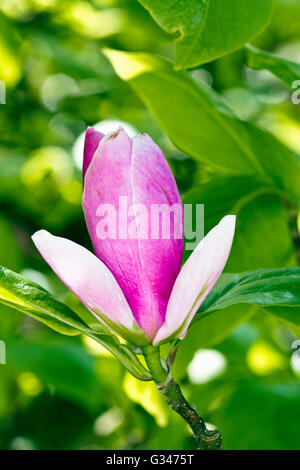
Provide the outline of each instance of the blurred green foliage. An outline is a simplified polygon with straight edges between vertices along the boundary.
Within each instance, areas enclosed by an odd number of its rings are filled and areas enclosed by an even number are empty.
[[[214,174],[212,167],[177,150],[129,85],[119,79],[100,49],[106,47],[128,51],[145,51],[172,58],[173,50],[172,37],[165,34],[136,0],[2,0],[0,7],[0,79],[6,83],[6,103],[0,106],[0,264],[20,273],[47,288],[60,300],[76,307],[76,302],[35,250],[30,237],[35,230],[44,228],[90,247],[81,207],[80,136],[87,126],[105,120],[124,121],[140,131],[149,133],[165,152],[185,201],[205,202],[206,231],[225,214],[234,211],[238,214],[238,232],[227,268],[231,272],[296,265],[299,252],[297,244],[297,210],[292,202],[273,192],[260,193],[256,181],[242,176],[224,178]],[[6,343],[6,365],[0,364],[0,449],[175,449],[194,448],[193,438],[179,417],[167,408],[152,383],[141,383],[127,374],[119,363],[102,348],[81,337],[63,337],[34,320],[0,304],[0,339]],[[224,435],[224,446],[228,449],[299,449],[300,364],[292,345],[300,336],[300,329],[255,307],[237,305],[218,312],[197,323],[179,349],[174,368],[175,377],[181,380],[185,394],[207,421],[215,424]],[[300,107],[291,103],[290,90],[269,72],[246,68],[247,51],[241,50],[188,72],[196,79],[220,92],[237,115],[257,123],[269,130],[294,152],[300,152]],[[296,62],[300,60],[300,5],[298,0],[276,0],[271,24],[254,42],[255,46]],[[214,368],[212,363],[194,354],[202,348],[219,351],[224,367],[208,378],[203,372]]]

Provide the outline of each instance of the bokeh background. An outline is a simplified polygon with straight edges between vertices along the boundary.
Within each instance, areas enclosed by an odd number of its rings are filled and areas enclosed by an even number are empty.
[[[173,55],[172,39],[161,30],[136,0],[0,0],[0,78],[6,85],[6,104],[0,104],[0,264],[40,283],[60,299],[76,308],[80,307],[38,254],[29,238],[37,229],[44,228],[57,235],[65,236],[87,247],[91,247],[81,207],[81,181],[82,135],[87,126],[102,122],[103,130],[115,130],[120,120],[140,132],[147,132],[163,148],[183,196],[195,186],[208,183],[214,176],[210,170],[176,149],[129,86],[118,78],[100,49],[106,47],[130,51],[149,51],[168,57]],[[63,337],[34,320],[0,304],[0,339],[6,343],[6,364],[0,364],[0,449],[192,449],[195,443],[186,426],[164,403],[152,383],[140,383],[127,374],[119,363],[103,349],[82,337]],[[238,306],[228,312],[224,310],[196,326],[182,345],[175,364],[175,375],[181,382],[185,394],[207,421],[216,424],[224,435],[224,444],[227,449],[300,449],[300,359],[293,347],[300,336],[300,329],[260,310]],[[250,70],[245,65],[245,52],[241,50],[190,72],[196,80],[203,81],[221,93],[239,116],[256,122],[268,129],[293,150],[300,152],[300,107],[292,104],[288,88],[269,73]],[[297,214],[293,205],[274,194],[262,195],[258,193],[237,206],[239,234],[226,270],[231,272],[296,265],[299,252]],[[292,60],[300,62],[300,4],[298,0],[276,0],[272,22],[254,44]],[[217,187],[205,207],[207,220],[212,221],[227,191]]]

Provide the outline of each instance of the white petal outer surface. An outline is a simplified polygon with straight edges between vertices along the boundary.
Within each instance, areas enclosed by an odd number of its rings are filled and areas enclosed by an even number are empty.
[[[214,286],[223,270],[228,259],[233,239],[235,228],[235,216],[230,215],[224,217],[200,242],[196,248],[182,268],[176,280],[168,303],[165,321],[157,333],[153,341],[153,345],[158,345],[172,336],[182,339],[185,337],[189,325],[200,306]]]
[[[145,335],[138,326],[129,306],[120,287],[112,274],[106,266],[93,254],[85,248],[65,238],[54,236],[45,230],[40,230],[32,236],[33,241],[40,253],[53,270],[58,276],[90,311],[95,315],[97,319],[108,326],[116,326],[117,332],[128,331],[140,336],[143,344]]]

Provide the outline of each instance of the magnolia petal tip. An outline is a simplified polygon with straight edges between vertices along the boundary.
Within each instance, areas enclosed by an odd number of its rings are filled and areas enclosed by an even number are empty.
[[[44,229],[41,229],[37,231],[31,236],[31,238],[35,244],[35,245],[40,241],[46,236],[53,236],[48,231]]]
[[[89,126],[86,131],[85,135],[84,146],[84,152],[82,166],[82,171],[83,183],[84,185],[85,176],[88,169],[95,153],[100,143],[104,136],[105,135],[97,131],[92,127]]]
[[[236,223],[236,215],[225,215],[221,220],[218,225],[221,224],[227,225],[234,228]]]
[[[88,126],[86,130],[86,136],[95,132],[96,132],[95,130],[92,126]]]
[[[236,215],[228,215],[223,218],[227,220],[228,220],[234,223],[235,225],[236,221]]]

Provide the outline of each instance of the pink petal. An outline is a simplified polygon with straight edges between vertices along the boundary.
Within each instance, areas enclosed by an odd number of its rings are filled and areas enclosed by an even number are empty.
[[[32,236],[33,241],[40,253],[58,276],[93,314],[101,321],[100,314],[104,315],[108,319],[117,325],[119,325],[127,330],[134,331],[139,330],[130,308],[120,288],[112,274],[102,262],[93,254],[83,247],[67,239],[55,236],[44,230],[40,230]]]
[[[120,211],[119,202],[119,196],[127,196],[128,209],[132,204],[142,204],[146,207],[148,216],[151,212],[151,204],[164,204],[169,207],[177,203],[181,210],[181,216],[180,221],[182,226],[182,205],[175,181],[168,165],[159,147],[146,135],[140,135],[131,140],[123,130],[118,131],[107,136],[102,140],[97,150],[86,174],[84,192],[82,202],[88,228],[93,244],[96,255],[101,259],[114,275],[126,298],[138,323],[151,340],[164,321],[167,303],[174,283],[180,269],[183,249],[183,237],[175,240],[171,226],[171,238],[162,240],[160,231],[158,239],[151,239],[151,234],[148,230],[148,240],[141,237],[137,239],[122,239],[117,229],[116,239],[100,239],[97,234],[97,228],[100,218],[96,214],[100,204],[111,204],[115,209],[119,220]],[[142,214],[141,221],[146,220]]]
[[[153,344],[157,345],[171,336],[179,337],[182,340],[185,336],[189,325],[200,306],[214,286],[223,270],[229,256],[234,234],[235,226],[235,216],[230,215],[223,218],[218,225],[214,227],[198,245],[181,270],[174,285],[167,308],[166,319],[154,339]]]
[[[84,147],[83,166],[82,170],[83,184],[84,182],[85,176],[87,169],[89,166],[92,160],[94,154],[99,144],[99,143],[104,136],[105,135],[101,133],[96,131],[91,127],[88,127],[85,137]]]

